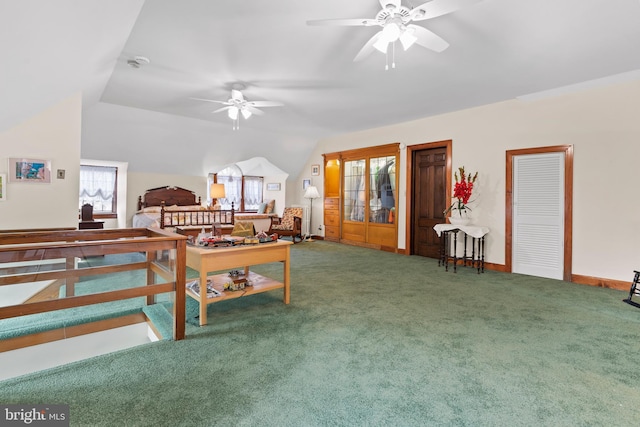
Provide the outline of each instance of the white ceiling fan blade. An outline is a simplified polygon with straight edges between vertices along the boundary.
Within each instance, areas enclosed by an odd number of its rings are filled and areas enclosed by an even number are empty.
[[[307,20],[307,25],[314,26],[368,26],[379,25],[375,19],[333,19],[311,20]]]
[[[239,101],[244,101],[244,98],[242,94],[239,90],[232,89],[232,99]]]
[[[256,108],[251,105],[248,104],[244,106],[243,109],[245,109],[253,114],[258,115],[263,115],[264,113],[264,112]]]
[[[248,102],[248,105],[255,107],[261,107],[259,108],[268,107],[277,107],[284,106],[284,104],[279,102],[271,101],[250,101],[252,102]]]
[[[382,31],[380,31],[369,39],[356,56],[353,61],[357,62],[362,60],[368,56],[376,49],[374,45],[375,45],[382,35]]]
[[[483,0],[431,0],[411,10],[410,15],[413,21],[419,21],[433,18],[447,14],[482,1]]]
[[[230,104],[226,101],[212,100],[208,99],[196,98],[194,98],[193,97],[189,99],[204,101],[209,102],[223,104],[228,105]]]
[[[221,112],[227,110],[231,108],[231,106],[225,106],[227,107],[223,107],[216,110],[212,111],[212,113],[216,113]]]
[[[415,43],[427,48],[436,52],[441,52],[449,47],[449,43],[434,33],[421,26],[411,24],[406,27],[413,30],[413,34],[416,38]]]

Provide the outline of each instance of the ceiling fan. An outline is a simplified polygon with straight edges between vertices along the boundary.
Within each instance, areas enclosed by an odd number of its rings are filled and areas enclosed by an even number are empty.
[[[399,40],[405,51],[415,43],[440,53],[450,45],[446,41],[434,33],[421,26],[410,23],[412,22],[421,21],[437,17],[454,12],[463,7],[471,5],[482,0],[431,0],[411,9],[401,4],[401,0],[378,0],[382,8],[373,19],[328,19],[307,21],[307,25],[352,26],[381,26],[381,30],[371,37],[355,57],[353,62],[362,60],[369,55],[376,49],[383,53],[387,54],[389,46],[395,46],[395,42]],[[391,66],[395,69],[395,61]]]
[[[213,100],[200,98],[191,98],[191,99],[221,104],[226,105],[212,112],[215,113],[226,111],[228,112],[228,116],[233,122],[233,130],[239,129],[240,114],[244,119],[248,119],[253,115],[261,115],[265,113],[258,108],[282,106],[285,104],[273,101],[249,101],[245,99],[241,91],[237,89],[232,89],[230,98],[226,101]]]

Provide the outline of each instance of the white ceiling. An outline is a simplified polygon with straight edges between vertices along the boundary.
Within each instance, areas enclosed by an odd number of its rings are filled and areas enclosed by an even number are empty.
[[[450,42],[450,48],[438,54],[416,45],[405,52],[396,48],[396,68],[385,71],[385,56],[377,51],[361,63],[352,61],[362,46],[380,28],[307,26],[306,20],[330,18],[373,18],[380,8],[379,0],[275,0],[180,0],[4,0],[0,5],[0,47],[3,59],[0,83],[0,131],[81,90],[86,111],[100,104],[113,104],[177,116],[172,135],[183,134],[181,165],[208,156],[213,144],[219,165],[262,155],[295,177],[320,138],[401,122],[514,98],[519,96],[640,69],[640,2],[635,0],[485,0],[451,14],[418,23]],[[228,100],[233,82],[245,84],[244,96],[251,101],[270,100],[284,103],[283,107],[264,108],[265,114],[240,121],[240,130],[234,131],[225,113],[211,114],[219,105],[189,99],[193,97]],[[114,147],[121,159],[111,153],[110,160],[128,161],[134,171],[149,156],[148,148],[129,143]],[[103,139],[83,133],[82,157],[107,157]],[[136,70],[125,63],[138,55],[148,57],[151,63]],[[138,126],[136,140],[144,139],[143,126]],[[402,2],[412,8],[423,1]],[[197,122],[198,133],[186,129]],[[200,134],[214,134],[214,142]],[[166,172],[167,164],[156,166]]]

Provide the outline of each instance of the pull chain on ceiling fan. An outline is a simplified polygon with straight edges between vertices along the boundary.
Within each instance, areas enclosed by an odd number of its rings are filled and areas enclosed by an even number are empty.
[[[410,23],[412,22],[426,20],[454,12],[464,7],[477,3],[482,0],[432,0],[411,9],[401,4],[401,0],[378,0],[382,8],[373,19],[328,19],[307,21],[307,25],[320,26],[379,26],[383,28],[370,38],[354,58],[354,62],[362,60],[376,50],[387,55],[386,69],[390,68],[388,62],[389,46],[392,50],[392,68],[395,68],[395,42],[400,41],[404,50],[409,49],[413,44],[417,44],[436,52],[443,52],[450,44],[434,33],[421,26]]]

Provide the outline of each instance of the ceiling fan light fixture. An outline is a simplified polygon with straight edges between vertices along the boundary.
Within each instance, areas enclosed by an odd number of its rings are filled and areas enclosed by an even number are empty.
[[[400,36],[399,38],[402,45],[405,51],[409,49],[417,40],[417,37],[412,33],[414,33],[413,29],[406,29]]]
[[[241,112],[244,119],[249,119],[252,115],[251,111],[245,108],[244,108],[239,111]]]
[[[401,34],[401,29],[399,25],[395,22],[389,22],[383,27],[381,38],[386,40],[389,43],[397,41]]]
[[[382,53],[386,54],[387,52],[389,42],[382,37],[380,37],[373,45],[374,48]]]
[[[233,120],[237,120],[238,118],[239,111],[238,107],[234,106],[231,106],[228,111],[228,117]]]

